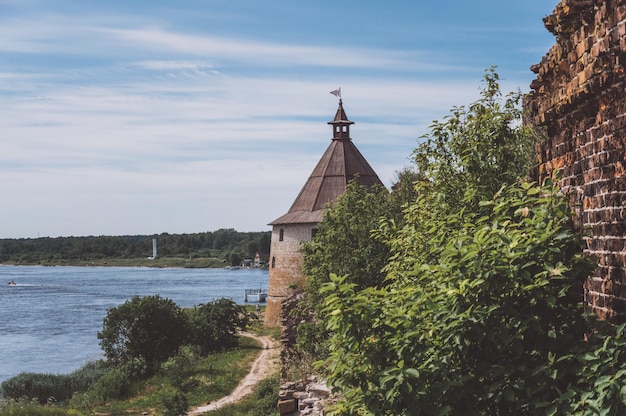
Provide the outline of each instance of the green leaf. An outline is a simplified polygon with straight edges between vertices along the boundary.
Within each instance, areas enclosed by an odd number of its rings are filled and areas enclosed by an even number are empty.
[[[552,416],[556,415],[558,411],[558,407],[556,405],[552,404],[546,410],[545,415],[548,416]]]
[[[420,374],[418,370],[414,368],[409,368],[405,370],[405,373],[409,376],[413,378],[418,379],[420,378]]]

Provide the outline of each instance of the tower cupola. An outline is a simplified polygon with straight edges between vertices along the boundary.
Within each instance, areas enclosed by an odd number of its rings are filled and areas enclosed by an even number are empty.
[[[333,121],[328,122],[328,124],[333,126],[333,140],[350,140],[350,125],[355,123],[352,121],[348,120],[347,116],[343,108],[342,99],[340,99],[337,111],[335,117]]]

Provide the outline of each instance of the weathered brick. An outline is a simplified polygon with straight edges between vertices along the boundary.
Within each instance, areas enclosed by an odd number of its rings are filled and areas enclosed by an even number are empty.
[[[539,179],[549,176],[557,169],[561,170],[561,185],[566,192],[575,216],[574,221],[578,228],[587,232],[585,252],[598,258],[598,268],[585,284],[585,301],[602,318],[616,317],[626,321],[626,102],[623,98],[626,94],[626,6],[623,1],[592,3],[562,0],[557,6],[553,14],[544,20],[547,29],[556,35],[557,41],[539,63],[532,68],[537,75],[525,100],[527,122],[545,127],[548,137],[536,150],[540,163],[534,170]]]
[[[297,400],[293,399],[289,399],[285,400],[279,400],[278,403],[278,409],[280,416],[287,415],[296,411],[297,409]]]

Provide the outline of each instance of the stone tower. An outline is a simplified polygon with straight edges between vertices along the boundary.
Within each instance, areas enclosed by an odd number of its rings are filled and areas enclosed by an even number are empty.
[[[269,286],[265,322],[265,326],[279,326],[281,304],[291,293],[293,288],[302,287],[304,283],[304,276],[301,269],[300,254],[300,244],[311,240],[317,223],[321,221],[325,207],[345,191],[348,182],[356,178],[358,183],[365,186],[383,185],[377,175],[350,139],[350,125],[355,124],[347,118],[341,98],[334,120],[329,122],[333,130],[333,137],[331,143],[321,158],[287,213],[271,222],[272,232],[270,253]]]

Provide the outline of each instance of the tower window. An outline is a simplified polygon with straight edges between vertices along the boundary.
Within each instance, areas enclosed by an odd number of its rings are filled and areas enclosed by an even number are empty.
[[[279,231],[279,241],[283,241],[284,239],[284,229],[281,228]]]
[[[275,268],[275,264],[276,260],[275,257],[272,257],[271,262],[271,267],[274,268]]]

